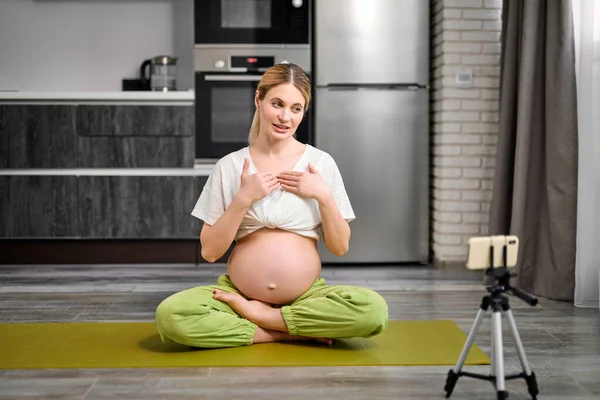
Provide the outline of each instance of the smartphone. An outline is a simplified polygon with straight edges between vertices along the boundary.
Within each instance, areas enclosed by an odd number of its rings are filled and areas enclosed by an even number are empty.
[[[507,254],[506,261],[506,267],[511,268],[515,267],[517,263],[518,255],[519,240],[517,236],[511,235],[497,235],[493,236],[489,236],[473,237],[468,240],[468,254],[466,267],[473,270],[480,269],[486,269],[490,267],[490,254],[492,247],[494,250],[494,267],[500,267],[504,266],[503,255],[503,246],[506,245]]]

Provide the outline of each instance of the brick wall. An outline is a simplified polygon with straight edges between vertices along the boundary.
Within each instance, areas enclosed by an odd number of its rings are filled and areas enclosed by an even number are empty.
[[[501,17],[502,0],[431,0],[432,33],[431,74],[432,99],[431,103],[432,133],[432,245],[434,263],[439,264],[462,262],[466,261],[468,237],[488,234],[489,213],[491,201],[498,127]],[[469,69],[472,73],[471,87],[457,87],[455,83],[455,72]]]

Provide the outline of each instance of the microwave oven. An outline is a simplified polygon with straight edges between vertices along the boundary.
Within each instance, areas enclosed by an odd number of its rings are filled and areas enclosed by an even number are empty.
[[[194,14],[195,44],[199,45],[214,44],[293,44],[309,45],[309,36],[310,4],[309,0],[195,0],[194,5]]]

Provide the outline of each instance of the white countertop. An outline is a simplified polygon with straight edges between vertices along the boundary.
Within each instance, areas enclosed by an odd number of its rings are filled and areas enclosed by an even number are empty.
[[[209,176],[214,167],[214,163],[206,163],[204,164],[198,164],[191,168],[71,168],[55,169],[51,168],[43,169],[0,169],[0,176]]]
[[[123,91],[115,92],[111,91],[99,92],[31,92],[9,91],[0,91],[0,103],[101,103],[105,104],[120,103],[154,104],[168,104],[172,103],[177,104],[192,105],[194,100],[195,96],[194,91],[180,91],[164,92],[142,91]]]

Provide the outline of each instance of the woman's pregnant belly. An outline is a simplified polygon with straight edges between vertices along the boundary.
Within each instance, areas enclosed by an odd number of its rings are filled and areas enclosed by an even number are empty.
[[[288,304],[307,291],[320,275],[321,269],[321,264],[315,240],[282,230],[263,228],[251,234],[237,243],[228,261],[228,274],[232,282],[241,293],[250,298],[273,304]]]

